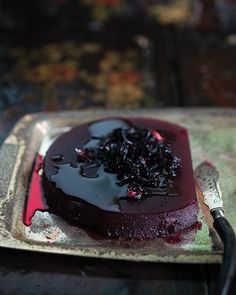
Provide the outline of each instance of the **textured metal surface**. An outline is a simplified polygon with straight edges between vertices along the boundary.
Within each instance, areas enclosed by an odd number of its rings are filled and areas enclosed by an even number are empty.
[[[0,198],[4,198],[6,196],[8,187],[9,185],[10,179],[14,166],[14,161],[9,161],[10,158],[15,159],[17,155],[18,147],[17,145],[11,144],[4,144],[1,150],[0,157],[0,161],[1,165],[0,167],[2,167],[0,170]],[[3,168],[4,166],[4,170]]]
[[[211,163],[207,162],[203,162],[203,163],[196,167],[194,171],[195,179],[203,195],[204,199],[204,203],[209,207],[210,211],[220,207],[221,208],[223,209],[223,205],[222,194],[219,184],[219,174],[216,168]]]
[[[203,263],[220,262],[222,249],[221,244],[212,227],[211,218],[203,204],[199,214],[199,219],[202,223],[202,230],[195,229],[181,234],[179,243],[171,244],[163,239],[156,239],[148,241],[122,241],[96,237],[80,228],[72,227],[59,217],[48,213],[37,212],[33,219],[31,227],[25,227],[22,221],[22,215],[33,163],[36,155],[47,137],[58,132],[64,127],[73,126],[86,121],[106,116],[137,116],[151,117],[163,119],[179,124],[188,128],[189,132],[194,167],[206,159],[214,163],[220,174],[220,183],[223,192],[224,206],[226,210],[228,219],[235,228],[236,224],[236,218],[234,213],[236,204],[236,173],[234,169],[236,162],[236,111],[228,109],[221,110],[209,109],[192,109],[188,110],[172,109],[144,111],[105,111],[66,112],[47,114],[26,115],[15,127],[5,142],[0,152],[2,158],[5,154],[4,148],[8,143],[17,147],[17,154],[9,155],[1,169],[7,173],[10,180],[4,189],[6,195],[2,197],[0,211],[0,246],[30,250],[83,256],[142,261],[152,261],[194,263]],[[12,170],[6,169],[7,165],[14,165]]]

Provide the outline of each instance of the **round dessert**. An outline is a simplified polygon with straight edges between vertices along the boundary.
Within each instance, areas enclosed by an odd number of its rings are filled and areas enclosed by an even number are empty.
[[[197,214],[198,208],[197,204],[188,137],[186,129],[163,121],[146,118],[132,118],[128,120],[120,118],[109,118],[83,124],[60,136],[51,146],[47,152],[44,162],[43,185],[46,199],[51,212],[59,215],[72,224],[76,224],[108,236],[141,239],[169,235],[190,227],[197,222]]]

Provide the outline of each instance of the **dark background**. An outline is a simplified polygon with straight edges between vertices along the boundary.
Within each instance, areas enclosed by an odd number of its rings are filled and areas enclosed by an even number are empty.
[[[40,0],[36,1],[26,0],[0,0],[0,142],[4,139],[15,121],[26,113],[30,112],[72,109],[82,109],[90,107],[115,108],[147,108],[177,106],[225,106],[236,107],[236,34],[236,1],[206,0],[145,0]]]
[[[236,0],[202,0],[145,0],[37,0],[0,0],[0,144],[18,118],[30,112],[94,108],[128,108],[193,107],[197,106],[236,107]],[[218,271],[218,266],[192,265],[174,265],[116,262],[100,260],[65,257],[1,249],[0,254],[0,294],[130,294],[206,294],[210,294]]]

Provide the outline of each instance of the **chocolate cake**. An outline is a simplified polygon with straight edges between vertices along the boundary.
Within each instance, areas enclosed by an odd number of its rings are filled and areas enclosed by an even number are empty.
[[[48,150],[44,161],[43,186],[46,199],[51,212],[59,215],[72,224],[81,226],[107,236],[143,239],[169,235],[190,227],[197,222],[197,211],[198,211],[187,131],[182,127],[159,120],[140,118],[123,119],[119,118],[108,118],[80,125],[59,137]]]

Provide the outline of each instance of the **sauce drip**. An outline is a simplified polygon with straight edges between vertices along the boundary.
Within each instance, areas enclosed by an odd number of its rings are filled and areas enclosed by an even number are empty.
[[[28,197],[25,208],[24,212],[23,221],[26,226],[30,226],[32,218],[37,210],[44,211],[48,209],[48,206],[47,206],[43,196],[41,184],[41,177],[40,172],[42,168],[43,157],[42,156],[38,154],[36,158],[34,167],[30,184],[29,188]]]
[[[164,238],[164,241],[169,244],[177,244],[181,242],[181,236],[178,232],[177,234],[173,236],[172,234],[172,236],[168,236]]]

